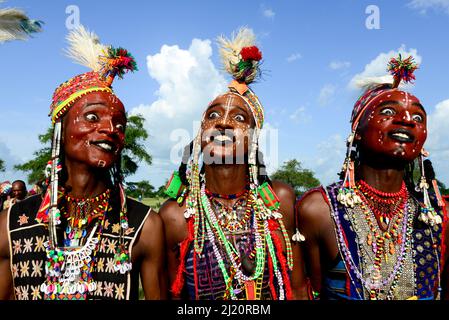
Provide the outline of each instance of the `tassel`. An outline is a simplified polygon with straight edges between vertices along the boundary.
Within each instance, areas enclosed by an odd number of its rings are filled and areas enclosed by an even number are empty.
[[[171,286],[171,290],[174,297],[179,297],[184,286],[184,277],[186,257],[191,243],[193,239],[193,219],[190,219],[188,223],[188,233],[189,233],[187,238],[181,242],[180,249],[180,260],[175,280]]]
[[[392,88],[397,88],[402,80],[406,83],[410,82],[415,79],[414,72],[418,67],[414,60],[413,56],[409,56],[409,57],[403,60],[401,54],[396,58],[392,58],[388,65],[388,71],[393,75],[394,79],[393,83]]]
[[[276,230],[272,230],[271,232],[271,236],[273,240],[274,245],[275,245],[277,257],[281,268],[281,272],[283,277],[284,286],[287,300],[291,300],[292,298],[292,292],[291,288],[290,279],[288,273],[287,261],[283,253],[283,251],[281,241],[275,231]]]

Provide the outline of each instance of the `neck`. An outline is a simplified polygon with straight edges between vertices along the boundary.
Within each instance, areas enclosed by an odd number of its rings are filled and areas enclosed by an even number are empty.
[[[72,196],[78,198],[91,198],[106,191],[110,185],[109,175],[106,169],[93,168],[81,163],[76,163],[66,160],[65,164],[67,170],[68,178],[64,186],[67,192]]]
[[[390,193],[397,192],[401,189],[404,176],[404,169],[392,168],[386,168],[382,169],[373,167],[367,164],[361,164],[359,169],[360,174],[360,178],[370,185],[376,189],[381,191]]]
[[[206,165],[205,169],[206,181],[206,187],[209,191],[225,195],[235,194],[243,190],[247,183],[247,164],[233,164],[231,165]]]

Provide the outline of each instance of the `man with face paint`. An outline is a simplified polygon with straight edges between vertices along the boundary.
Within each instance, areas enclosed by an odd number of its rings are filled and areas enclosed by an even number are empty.
[[[426,113],[420,101],[410,93],[397,89],[401,80],[407,82],[414,79],[413,71],[417,68],[412,57],[405,59],[400,56],[390,61],[389,68],[395,82],[370,85],[356,103],[351,118],[352,132],[348,140],[348,153],[343,168],[341,182],[311,190],[296,204],[299,228],[304,237],[305,259],[315,298],[328,299],[359,299],[372,300],[439,299],[446,278],[442,276],[442,212],[445,204],[439,193],[433,169],[429,160],[422,159],[429,154],[423,148],[427,135]],[[419,169],[420,179],[416,184],[414,178],[414,167],[416,163]],[[427,190],[432,186],[435,196]]]
[[[54,126],[52,146],[52,157],[47,166],[48,181],[45,196],[36,195],[17,203],[0,217],[0,299],[14,298],[21,300],[80,300],[103,299],[125,300],[138,298],[139,276],[147,299],[159,299],[164,297],[164,282],[162,272],[164,247],[162,221],[149,207],[125,197],[120,166],[122,151],[125,145],[126,114],[123,104],[115,95],[111,86],[115,76],[123,77],[124,73],[136,70],[134,58],[124,49],[107,47],[100,43],[98,37],[81,26],[71,32],[68,38],[70,45],[68,53],[76,61],[94,70],[74,77],[61,85],[54,92],[50,115]]]
[[[169,279],[172,298],[181,298],[195,300],[250,300],[307,298],[307,294],[301,264],[293,264],[293,260],[299,260],[300,252],[297,244],[292,244],[290,239],[294,233],[294,206],[295,196],[291,187],[283,183],[269,180],[257,146],[259,132],[263,124],[263,109],[257,97],[248,86],[258,74],[261,54],[258,48],[254,46],[255,38],[251,29],[241,29],[232,40],[219,38],[220,50],[224,66],[234,79],[229,86],[229,91],[213,100],[204,112],[198,135],[185,150],[182,164],[167,185],[167,193],[178,201],[168,200],[160,210],[165,229]]]

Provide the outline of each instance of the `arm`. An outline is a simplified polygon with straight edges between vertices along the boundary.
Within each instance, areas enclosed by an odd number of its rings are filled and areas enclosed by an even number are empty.
[[[330,208],[319,191],[311,193],[301,200],[298,206],[298,219],[299,231],[304,235],[305,240],[302,244],[304,248],[304,255],[307,274],[310,280],[313,290],[317,292],[321,292],[322,274],[323,270],[322,263],[324,261],[329,262],[333,260],[338,253],[338,248],[336,242],[335,233],[333,227],[333,222],[330,215]]]
[[[7,228],[7,212],[6,210],[0,213],[0,275],[0,300],[12,299],[14,298],[13,291],[13,285],[12,276],[10,268],[10,261],[9,242]]]
[[[295,300],[307,300],[308,298],[307,282],[303,260],[302,248],[300,243],[290,241],[295,231],[294,206],[296,199],[295,193],[291,187],[283,182],[273,181],[273,188],[281,202],[280,210],[283,216],[282,219],[288,233],[289,239],[286,240],[290,242],[292,247],[293,261],[294,262],[291,274],[291,283],[293,298]]]
[[[159,211],[160,216],[163,221],[165,237],[166,263],[165,269],[167,273],[168,284],[170,292],[173,282],[175,281],[178,268],[180,262],[179,257],[179,244],[188,237],[187,223],[186,222],[183,213],[185,209],[185,205],[180,207],[176,201],[168,200],[163,205]]]
[[[156,212],[152,211],[148,216],[140,233],[139,239],[134,248],[133,249],[141,259],[140,270],[141,281],[145,296],[145,299],[150,300],[166,299],[166,287],[163,269],[164,261],[164,237],[162,221]]]

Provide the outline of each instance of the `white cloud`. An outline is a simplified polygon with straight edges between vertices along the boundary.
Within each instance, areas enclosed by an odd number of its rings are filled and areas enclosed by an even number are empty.
[[[449,185],[449,164],[447,160],[449,157],[449,127],[447,124],[447,119],[449,119],[449,98],[437,104],[433,113],[428,115],[428,138],[425,147],[430,153],[430,159],[431,159],[435,169],[437,177],[447,185]]]
[[[321,87],[320,93],[318,99],[318,103],[322,106],[324,106],[330,103],[335,93],[337,88],[335,85],[331,84],[326,84],[322,89]]]
[[[388,75],[387,67],[388,63],[392,57],[397,57],[399,53],[405,58],[411,55],[414,57],[414,60],[418,65],[421,64],[422,58],[418,53],[416,49],[411,48],[407,50],[405,45],[402,45],[399,49],[390,51],[386,53],[381,53],[374,59],[366,65],[363,72],[355,75],[349,82],[349,87],[352,89],[357,89],[360,87],[359,83],[364,83],[364,79],[373,80],[377,78],[382,77],[382,81],[392,82],[392,76]]]
[[[431,9],[438,12],[438,11],[442,11],[447,14],[449,14],[449,0],[413,0],[408,3],[409,7],[413,9],[417,10],[422,14],[426,14],[427,10]]]
[[[311,116],[307,114],[306,115],[306,111],[305,107],[301,106],[292,113],[289,117],[291,120],[298,124],[301,123],[307,123],[309,120],[310,122]]]
[[[175,168],[176,164],[170,163],[170,153],[172,148],[189,142],[197,132],[193,132],[194,122],[199,121],[203,112],[210,101],[219,94],[225,92],[227,82],[211,61],[212,49],[210,40],[193,39],[188,49],[182,49],[175,45],[163,45],[159,53],[147,56],[147,65],[150,76],[159,83],[159,88],[156,93],[157,100],[149,105],[142,104],[131,110],[131,114],[142,113],[146,120],[146,127],[150,135],[146,146],[154,158],[151,172],[157,174],[158,170],[164,170],[159,175],[164,177],[156,177],[155,185],[162,183],[165,178],[165,173],[169,171],[169,167]],[[181,141],[181,135],[188,141]],[[175,141],[170,139],[173,133]]]
[[[299,53],[295,53],[291,54],[289,57],[288,56],[286,60],[288,60],[286,61],[290,63],[292,62],[302,58],[302,55]]]
[[[268,8],[262,8],[262,12],[264,16],[265,17],[270,19],[274,19],[275,15],[275,13],[272,9]]]
[[[329,68],[333,70],[346,69],[350,67],[351,65],[351,63],[347,61],[333,61],[329,64]]]

